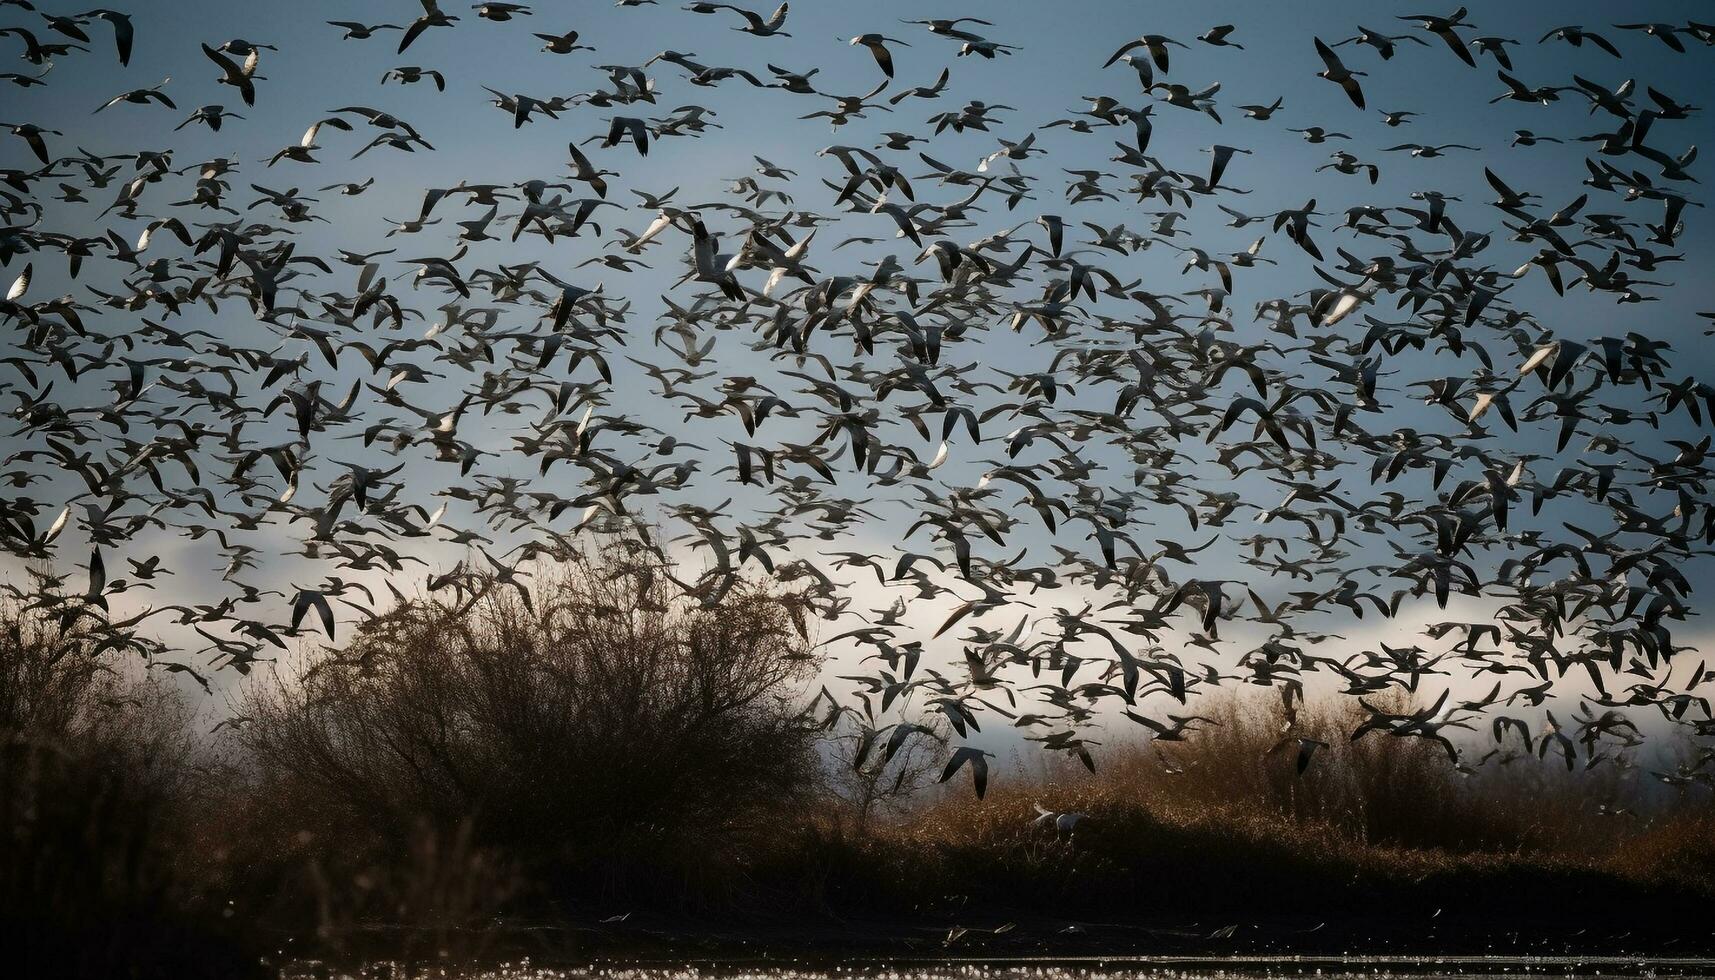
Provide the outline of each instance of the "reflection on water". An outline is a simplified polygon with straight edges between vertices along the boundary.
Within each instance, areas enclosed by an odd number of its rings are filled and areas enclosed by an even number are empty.
[[[1583,957],[1374,957],[1111,957],[1050,961],[988,960],[905,960],[836,963],[795,958],[734,962],[681,964],[608,962],[582,966],[542,966],[523,959],[480,967],[378,964],[343,972],[317,963],[296,964],[282,972],[282,980],[562,980],[1252,980],[1299,977],[1332,980],[1386,977],[1390,980],[1456,980],[1460,978],[1531,977],[1576,980],[1622,977],[1638,978],[1715,979],[1715,960],[1694,958]]]

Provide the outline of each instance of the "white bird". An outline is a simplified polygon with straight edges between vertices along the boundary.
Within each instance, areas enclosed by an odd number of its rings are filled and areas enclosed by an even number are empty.
[[[1071,837],[1082,823],[1091,818],[1088,813],[1074,811],[1058,812],[1047,809],[1038,804],[1032,804],[1038,815],[1030,822],[1033,827],[1053,826],[1059,838],[1064,839]]]

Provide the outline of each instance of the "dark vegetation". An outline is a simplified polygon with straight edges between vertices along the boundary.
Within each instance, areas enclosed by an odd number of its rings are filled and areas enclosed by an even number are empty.
[[[1622,933],[1645,952],[1715,894],[1715,817],[1705,788],[1651,792],[1649,773],[1607,765],[1574,774],[1531,757],[1461,776],[1433,744],[1377,735],[1351,745],[1352,706],[1302,709],[1299,728],[1331,744],[1300,777],[1290,755],[1267,755],[1282,721],[1270,699],[1200,703],[1219,722],[1180,744],[1108,745],[1097,773],[1038,762],[998,768],[986,800],[973,800],[963,779],[935,788],[944,753],[925,735],[888,761],[851,769],[852,738],[802,697],[821,666],[794,598],[742,584],[712,611],[684,601],[661,570],[578,561],[561,566],[528,607],[510,591],[457,610],[418,602],[373,622],[338,654],[248,685],[231,720],[211,735],[183,696],[133,665],[95,652],[39,613],[12,610],[0,635],[0,906],[8,946],[25,950],[36,974],[226,976],[301,957],[437,959],[521,950],[560,957],[671,940],[660,930],[839,941],[875,952],[894,940],[1018,951],[1072,950],[1094,932],[1062,932],[1073,921],[1133,927],[1100,941],[1128,950],[1181,949],[1268,935],[1277,948],[1504,942],[1509,931],[1596,945]],[[1070,835],[1030,824],[1037,805],[1089,814]]]
[[[13,611],[0,622],[0,947],[25,953],[20,975],[124,976],[126,964],[151,965],[153,975],[217,976],[246,962],[250,951],[241,949],[218,901],[219,887],[192,869],[222,830],[215,824],[231,790],[209,749],[193,732],[191,707],[176,691],[156,680],[140,679],[93,655],[85,644],[56,630],[50,620]]]

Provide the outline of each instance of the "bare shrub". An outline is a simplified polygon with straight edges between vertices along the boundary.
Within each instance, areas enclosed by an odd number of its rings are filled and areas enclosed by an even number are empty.
[[[458,608],[417,601],[369,624],[336,661],[252,688],[244,705],[251,722],[240,731],[261,794],[279,820],[335,855],[359,839],[407,865],[425,830],[441,841],[462,839],[493,863],[513,865],[558,898],[596,906],[639,895],[717,900],[743,862],[742,849],[814,787],[813,731],[795,705],[799,682],[814,669],[790,599],[751,582],[735,585],[717,607],[705,608],[685,599],[662,566],[608,552],[542,567],[529,606],[508,588]],[[324,858],[323,874],[362,875],[362,861],[335,868]]]
[[[0,915],[12,949],[23,949],[31,975],[106,976],[158,962],[178,976],[228,975],[234,964],[225,925],[201,886],[193,827],[200,818],[214,764],[192,732],[192,707],[174,689],[142,674],[141,666],[94,654],[92,644],[45,614],[10,607],[0,612]]]

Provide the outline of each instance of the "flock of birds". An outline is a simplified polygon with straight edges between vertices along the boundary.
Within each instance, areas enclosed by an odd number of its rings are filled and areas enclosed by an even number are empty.
[[[1643,23],[1547,31],[1589,69],[1544,79],[1521,41],[1484,34],[1464,8],[1335,37],[1252,37],[1230,24],[1184,40],[1144,33],[1106,59],[1112,90],[1034,128],[1014,109],[960,92],[961,58],[1025,62],[1031,45],[981,18],[914,19],[834,45],[792,39],[793,9],[623,0],[609,17],[688,17],[748,35],[746,65],[709,64],[681,51],[584,68],[599,84],[578,96],[526,95],[468,83],[459,64],[392,65],[441,32],[467,33],[470,48],[585,66],[616,46],[573,30],[557,7],[394,0],[398,23],[328,22],[341,58],[377,58],[374,98],[488,99],[511,126],[559,126],[568,147],[526,181],[422,187],[420,211],[375,228],[342,202],[396,184],[443,136],[434,116],[355,104],[309,114],[300,140],[249,130],[244,109],[293,96],[266,72],[278,46],[249,39],[190,38],[182,79],[118,93],[94,111],[158,116],[161,139],[196,126],[256,144],[243,156],[187,161],[169,148],[94,153],[77,117],[23,119],[67,68],[161,44],[142,11],[55,12],[31,0],[0,0],[0,38],[28,68],[7,74],[0,263],[13,271],[0,313],[7,417],[0,519],[13,603],[84,639],[92,655],[131,654],[208,686],[212,669],[247,671],[303,640],[334,644],[414,603],[464,609],[497,589],[529,604],[544,564],[591,546],[713,608],[747,575],[781,582],[805,639],[842,657],[806,710],[857,737],[856,766],[886,765],[913,737],[951,739],[944,780],[968,768],[980,796],[988,778],[985,724],[1083,761],[1115,724],[1167,743],[1207,728],[1197,698],[1244,684],[1275,690],[1287,709],[1279,749],[1304,773],[1325,745],[1296,728],[1306,690],[1347,693],[1367,710],[1353,736],[1428,739],[1464,771],[1536,755],[1574,766],[1634,765],[1646,718],[1714,736],[1706,664],[1681,633],[1715,528],[1708,492],[1715,393],[1662,337],[1696,333],[1632,311],[1668,292],[1691,210],[1695,148],[1677,152],[1675,125],[1700,111],[1677,93],[1587,77],[1630,67],[1621,52],[1714,58],[1715,26]],[[1380,111],[1381,124],[1427,134],[1366,160],[1355,138],[1371,76],[1493,70],[1505,101],[1569,128],[1552,137],[1521,128],[1507,147],[1433,142],[1434,112]],[[1312,198],[1240,207],[1253,134],[1268,128],[1339,148],[1326,166],[1363,196],[1400,154],[1481,170],[1495,198],[1464,200],[1423,185],[1407,199],[1333,207]],[[860,134],[783,166],[763,159],[713,201],[627,179],[633,160],[678,152],[691,173],[733,90],[790,109],[783,132]],[[1202,59],[1243,55],[1332,82],[1326,105],[1228,104],[1171,74],[1194,47]],[[1584,188],[1532,187],[1528,152],[1586,153]],[[850,62],[874,78],[862,93],[834,92],[788,59]],[[1673,787],[1711,782],[1713,749],[1652,772]],[[643,269],[682,268],[657,299],[621,286]],[[1232,135],[1201,154],[1175,131],[1214,123]],[[1576,304],[1601,304],[1595,331],[1564,326]],[[315,180],[337,154],[356,179]],[[984,142],[975,160],[941,147]]]

